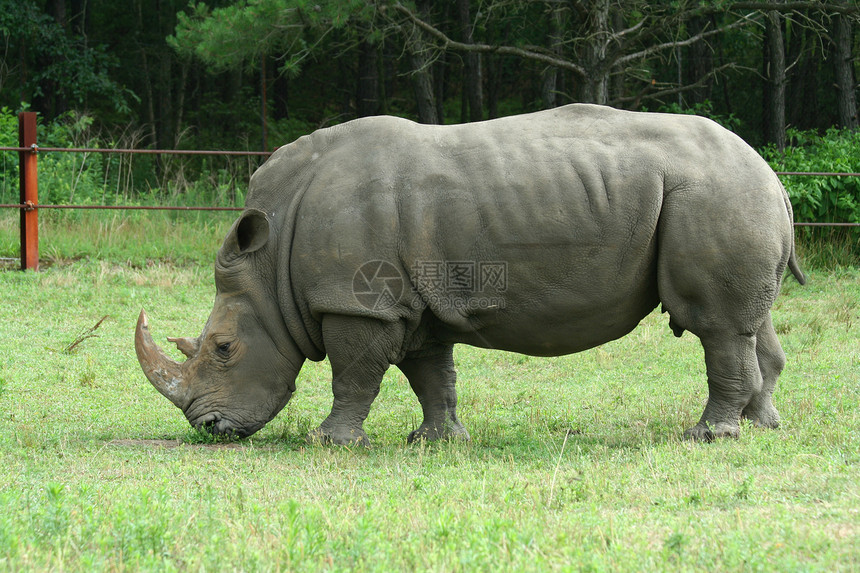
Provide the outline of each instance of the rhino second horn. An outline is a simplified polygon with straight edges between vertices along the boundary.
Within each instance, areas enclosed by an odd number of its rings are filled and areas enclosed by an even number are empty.
[[[135,347],[138,360],[146,377],[155,388],[175,405],[184,411],[187,405],[187,390],[182,375],[180,364],[170,359],[152,339],[148,326],[148,319],[145,311],[141,310],[137,324],[135,336]]]
[[[195,338],[177,337],[169,337],[166,339],[170,342],[175,343],[177,347],[186,357],[191,358],[198,353],[200,346],[199,339]]]

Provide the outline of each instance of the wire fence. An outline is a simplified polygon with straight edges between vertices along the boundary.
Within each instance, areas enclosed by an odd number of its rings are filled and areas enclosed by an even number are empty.
[[[33,144],[29,146],[11,147],[0,147],[0,152],[34,153],[35,154],[47,152],[146,155],[218,156],[223,157],[268,157],[273,152],[258,151],[210,150],[144,149],[122,148],[50,147],[44,147]],[[241,211],[243,207],[204,206],[138,205],[91,205],[69,204],[19,203],[0,204],[0,209],[21,209],[28,211],[39,209],[86,210],[139,210],[162,211]]]
[[[212,150],[143,149],[121,148],[43,147],[34,144],[27,147],[0,147],[0,152],[22,152],[39,153],[44,152],[155,155],[215,156],[238,157],[269,157],[273,152],[259,151]],[[187,211],[242,211],[241,207],[151,205],[147,206],[133,205],[98,205],[9,203],[0,205],[0,209],[22,209],[26,210],[41,209],[119,210]],[[846,172],[820,172],[776,171],[777,176],[859,177],[860,173]],[[824,222],[794,222],[795,227],[860,227],[860,223]]]
[[[168,155],[239,157],[269,157],[272,152],[260,151],[149,149],[118,148],[54,147],[40,147],[36,142],[35,114],[26,111],[19,116],[19,147],[0,147],[0,152],[15,152],[19,153],[21,202],[0,204],[0,209],[19,209],[21,213],[21,252],[22,268],[38,270],[38,231],[37,214],[39,210],[48,209],[66,210],[179,211],[241,211],[243,207],[205,206],[148,205],[43,204],[39,202],[36,169],[36,158],[39,153],[61,153],[151,155],[159,156]],[[776,171],[777,175],[783,177],[860,177],[860,173]],[[860,223],[840,222],[801,222],[794,222],[794,227],[826,227],[843,228],[860,227]]]
[[[141,210],[164,211],[243,211],[242,207],[193,206],[179,206],[157,205],[146,206],[134,205],[66,205],[25,203],[23,204],[0,204],[0,208],[21,209],[25,211],[48,209],[101,210]]]

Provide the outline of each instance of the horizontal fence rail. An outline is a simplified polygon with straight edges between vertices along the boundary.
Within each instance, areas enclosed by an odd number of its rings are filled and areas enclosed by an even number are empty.
[[[133,206],[118,205],[66,205],[44,204],[0,204],[0,208],[11,208],[29,211],[40,209],[64,209],[87,210],[142,210],[165,211],[242,211],[243,207],[223,207],[201,206]]]
[[[36,112],[21,112],[19,116],[19,147],[0,147],[0,152],[17,152],[19,156],[20,192],[21,202],[16,204],[0,204],[0,209],[19,209],[21,213],[21,270],[38,270],[38,211],[44,209],[109,210],[184,211],[243,211],[242,207],[184,206],[89,205],[74,205],[40,204],[38,198],[36,159],[39,152],[122,154],[157,155],[220,156],[269,157],[273,152],[259,151],[158,149],[57,147],[40,147],[36,142]],[[860,177],[860,173],[775,171],[781,176]],[[860,227],[860,223],[836,222],[794,222],[794,227]]]
[[[837,176],[856,177],[860,176],[860,173],[838,172],[801,172],[779,171],[775,171],[776,174],[780,176]]]
[[[259,151],[199,150],[170,150],[148,149],[118,148],[94,148],[42,147],[35,144],[27,147],[0,147],[0,151],[25,152],[57,152],[123,154],[168,155],[198,155],[221,156],[269,156],[273,152]]]

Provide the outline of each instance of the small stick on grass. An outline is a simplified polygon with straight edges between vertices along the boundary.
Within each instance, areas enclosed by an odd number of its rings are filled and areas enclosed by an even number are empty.
[[[72,354],[80,343],[87,339],[99,336],[94,333],[100,326],[104,320],[108,318],[108,315],[105,315],[92,327],[82,332],[73,342],[63,349],[63,353],[68,354]]]
[[[547,507],[551,507],[553,499],[554,490],[556,482],[557,475],[564,451],[568,438],[571,433],[570,429],[565,430],[565,436],[552,477],[549,498],[547,503]]]

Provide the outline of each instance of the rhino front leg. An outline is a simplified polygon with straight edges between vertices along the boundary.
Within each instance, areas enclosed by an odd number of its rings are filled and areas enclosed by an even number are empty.
[[[739,437],[740,428],[739,422],[742,411],[762,389],[762,379],[756,354],[756,337],[752,335],[728,333],[712,334],[699,337],[704,348],[708,380],[709,395],[707,404],[698,424],[685,432],[685,437],[690,439],[708,441],[721,437]]]
[[[334,398],[331,412],[318,428],[308,434],[308,441],[315,443],[343,445],[359,444],[365,446],[371,445],[369,439],[363,428],[363,423],[369,413],[372,402],[378,395],[382,378],[390,363],[390,358],[395,348],[399,349],[402,339],[402,326],[397,324],[387,324],[373,319],[334,315],[328,315],[323,318],[322,329],[325,347],[332,369],[332,387]]]
[[[455,386],[456,376],[453,360],[453,345],[446,345],[410,354],[397,365],[407,378],[422,407],[424,419],[419,428],[411,432],[408,437],[408,443],[423,439],[428,441],[453,438],[469,440],[470,436],[465,428],[459,421],[456,414],[457,399]]]

